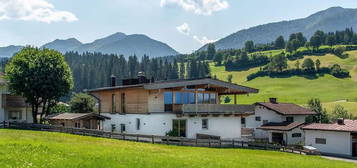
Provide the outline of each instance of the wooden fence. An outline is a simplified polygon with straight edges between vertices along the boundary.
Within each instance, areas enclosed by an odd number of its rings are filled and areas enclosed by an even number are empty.
[[[246,141],[228,140],[212,139],[194,139],[179,137],[161,136],[151,135],[133,134],[119,133],[109,132],[98,130],[87,129],[77,128],[67,128],[60,126],[47,125],[39,124],[17,123],[13,122],[0,122],[0,128],[18,129],[27,130],[45,131],[54,132],[66,133],[78,135],[98,137],[115,139],[122,140],[141,142],[156,144],[165,144],[170,145],[189,146],[201,147],[224,148],[241,148],[250,149],[271,150],[299,154],[308,155],[314,153],[304,150],[296,149],[275,144],[254,142]]]

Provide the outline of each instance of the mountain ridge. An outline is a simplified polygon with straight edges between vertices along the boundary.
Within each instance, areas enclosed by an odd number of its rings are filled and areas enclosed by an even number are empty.
[[[135,34],[127,35],[121,32],[117,32],[103,38],[97,39],[92,42],[88,43],[83,43],[75,38],[61,39],[56,39],[41,46],[40,48],[47,48],[54,49],[62,53],[65,53],[71,51],[82,53],[85,52],[100,52],[106,54],[112,54],[123,55],[127,57],[133,55],[140,57],[144,55],[147,55],[151,57],[158,57],[167,56],[178,55],[179,53],[167,44],[157,40],[155,40],[143,34]],[[11,57],[15,53],[19,51],[23,46],[8,46],[6,47],[0,47],[0,57]]]
[[[311,37],[315,31],[320,30],[327,32],[342,30],[346,29],[351,27],[356,30],[357,28],[357,9],[337,7],[332,7],[325,10],[320,11],[303,18],[291,20],[287,20],[276,22],[269,23],[251,27],[249,28],[240,30],[225,37],[215,42],[214,43],[218,50],[225,49],[235,49],[242,48],[247,40],[252,40],[256,44],[262,44],[269,43],[275,40],[278,36],[282,35],[287,41],[288,36],[292,33],[302,32],[307,38]],[[198,49],[200,51],[207,49],[207,44]]]

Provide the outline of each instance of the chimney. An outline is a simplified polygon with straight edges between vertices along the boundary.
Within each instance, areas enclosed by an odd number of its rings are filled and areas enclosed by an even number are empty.
[[[344,119],[342,118],[338,118],[337,120],[337,124],[340,125],[344,125]]]
[[[145,73],[143,72],[138,72],[138,77],[137,75],[139,84],[146,83],[148,83],[148,81],[146,77],[145,78]]]
[[[278,102],[277,103],[277,98],[269,98],[270,103],[277,104]]]
[[[116,77],[113,73],[110,78],[111,78],[111,87],[117,86],[116,85]]]

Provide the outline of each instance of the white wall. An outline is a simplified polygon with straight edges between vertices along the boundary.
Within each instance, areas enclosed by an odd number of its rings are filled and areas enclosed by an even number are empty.
[[[305,145],[310,146],[317,148],[317,150],[323,153],[334,154],[340,155],[351,156],[352,154],[352,146],[351,148],[352,143],[351,136],[349,132],[343,132],[327,131],[309,130],[305,130]],[[326,144],[316,144],[315,141],[316,138],[325,138],[326,140]]]
[[[268,132],[263,130],[255,129],[257,128],[263,125],[263,121],[266,120],[268,121],[266,122],[282,122],[286,121],[286,117],[294,117],[294,121],[297,122],[305,122],[305,117],[306,119],[307,115],[286,115],[288,116],[278,114],[274,111],[268,109],[263,106],[257,105],[255,107],[255,115],[248,116],[246,119],[246,127],[249,128],[254,128],[255,130],[254,134],[255,136],[255,138],[260,138],[258,139],[264,138],[268,138],[269,136]],[[254,119],[258,116],[262,117],[261,118],[261,121],[257,121]]]
[[[289,145],[297,144],[302,143],[304,143],[304,131],[300,128],[302,127],[298,127],[288,132],[287,135],[288,140],[287,140]],[[293,134],[296,133],[300,133],[301,135],[301,137],[292,137],[292,133]]]
[[[222,139],[226,139],[241,138],[241,118],[239,117],[177,117],[176,114],[169,113],[135,114],[129,114],[123,115],[117,114],[103,113],[100,114],[107,116],[111,118],[111,120],[105,120],[103,123],[103,129],[106,131],[111,131],[111,125],[114,124],[116,125],[116,132],[120,132],[120,124],[126,124],[126,133],[137,134],[143,134],[164,136],[168,132],[172,129],[172,119],[186,119],[186,133],[188,138],[195,138],[197,133],[221,136]],[[208,129],[202,129],[202,119],[208,119]],[[141,123],[140,130],[136,130],[136,119],[139,118]]]

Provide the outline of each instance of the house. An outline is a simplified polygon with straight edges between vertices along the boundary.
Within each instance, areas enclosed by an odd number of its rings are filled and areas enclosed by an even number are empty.
[[[66,127],[75,128],[95,129],[100,130],[103,128],[103,121],[111,118],[94,113],[61,113],[59,114],[55,114],[45,117],[45,119],[50,123],[48,124]]]
[[[25,100],[22,96],[11,95],[6,86],[6,82],[4,81],[2,77],[0,77],[0,95],[1,93],[0,100],[1,105],[0,108],[0,122],[6,121],[21,122],[31,123],[33,122],[31,108],[25,101]]]
[[[272,143],[288,144],[289,145],[295,144],[303,142],[303,132],[300,128],[304,125],[306,118],[310,115],[315,115],[316,113],[306,108],[299,106],[295,104],[287,103],[279,103],[276,98],[270,98],[270,101],[268,102],[255,103],[255,114],[247,118],[246,127],[254,129],[254,137],[257,139],[265,139]]]
[[[309,146],[313,146],[315,148],[323,154],[336,156],[347,157],[357,157],[357,120],[350,120],[338,119],[337,123],[331,124],[327,124],[315,123],[307,125],[302,128],[305,133],[305,145]]]
[[[258,93],[257,89],[247,87],[209,78],[187,80],[161,81],[156,82],[149,80],[141,74],[137,79],[127,79],[122,81],[123,85],[117,86],[115,77],[112,77],[112,83],[111,87],[100,88],[89,90],[89,93],[98,100],[100,114],[112,118],[104,121],[104,130],[108,131],[140,134],[157,135],[163,136],[165,135],[178,136],[191,138],[208,137],[212,136],[226,139],[241,138],[241,119],[254,113],[254,106],[250,105],[237,105],[236,95],[254,93]],[[234,95],[235,104],[220,104],[221,96]]]

